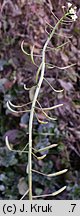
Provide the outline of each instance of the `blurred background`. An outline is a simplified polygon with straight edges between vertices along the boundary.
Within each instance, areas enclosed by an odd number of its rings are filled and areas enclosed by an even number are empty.
[[[5,144],[5,136],[7,135],[10,143],[13,149],[23,149],[28,141],[28,130],[29,114],[21,112],[20,113],[16,113],[9,111],[6,105],[7,100],[9,100],[14,104],[21,105],[30,101],[30,97],[33,92],[24,90],[23,86],[32,87],[35,83],[35,78],[37,67],[31,63],[30,57],[22,53],[21,48],[21,43],[24,39],[24,47],[29,54],[33,45],[35,45],[34,52],[35,55],[39,55],[44,44],[51,29],[48,23],[54,27],[57,21],[63,14],[62,6],[65,6],[63,10],[66,10],[68,1],[64,0],[12,0],[1,0],[0,3],[0,200],[12,199],[16,200],[21,198],[28,188],[28,177],[26,171],[27,163],[28,159],[26,154],[21,154],[9,151]],[[47,178],[35,173],[33,175],[33,194],[36,195],[51,193],[57,190],[67,184],[67,189],[62,193],[55,197],[49,197],[44,199],[57,199],[59,200],[80,199],[80,0],[71,0],[70,3],[77,7],[77,13],[78,19],[74,22],[67,22],[62,24],[51,40],[50,45],[51,47],[55,48],[63,43],[66,43],[66,45],[57,50],[53,49],[46,53],[46,61],[50,64],[58,66],[51,69],[47,68],[45,72],[45,76],[52,86],[57,90],[64,89],[62,93],[57,93],[52,90],[44,80],[39,98],[39,101],[43,107],[47,107],[62,103],[65,105],[54,110],[50,114],[50,116],[57,116],[57,121],[49,121],[47,125],[40,124],[34,115],[33,138],[33,147],[38,149],[54,143],[59,144],[56,148],[46,151],[47,157],[40,161],[33,157],[33,168],[44,173],[52,173],[67,168],[69,169],[67,173],[57,177]],[[45,116],[40,112],[38,112],[38,118],[43,121],[45,120]],[[40,57],[36,56],[34,60],[38,66],[40,62]],[[76,64],[72,67],[66,68],[63,71],[63,67],[71,64]],[[40,156],[43,154],[39,154],[36,156]],[[22,107],[18,110],[21,111]],[[28,197],[24,198],[28,200]],[[67,43],[67,39],[69,43]],[[62,67],[62,69],[58,68]]]

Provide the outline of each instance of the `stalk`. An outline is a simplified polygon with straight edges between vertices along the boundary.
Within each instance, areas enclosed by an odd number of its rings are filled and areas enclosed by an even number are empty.
[[[44,77],[45,67],[46,63],[45,65],[45,55],[46,49],[50,41],[58,26],[69,13],[66,13],[57,23],[53,29],[50,35],[49,35],[47,40],[44,45],[42,52],[42,66],[41,68],[41,64],[40,64],[41,74],[36,88],[34,96],[32,103],[30,114],[29,125],[29,146],[28,161],[28,175],[29,191],[29,200],[32,200],[32,134],[33,120],[34,114],[36,103],[40,90]]]

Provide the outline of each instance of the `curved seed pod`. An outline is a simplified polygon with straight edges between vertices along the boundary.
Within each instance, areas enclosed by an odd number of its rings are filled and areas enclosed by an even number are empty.
[[[48,150],[57,146],[59,145],[57,144],[52,144],[48,146],[43,148],[39,149],[38,150],[33,148],[34,151],[37,152],[42,152]]]
[[[34,56],[34,46],[35,48],[34,44],[31,50],[31,59],[33,64],[38,67],[39,66],[35,63],[34,58],[35,54]],[[39,55],[38,57],[40,57]]]
[[[44,154],[44,155],[39,157],[37,156],[32,152],[33,156],[39,160],[41,160],[45,158],[46,156],[46,154]]]
[[[35,115],[39,123],[43,124],[47,124],[49,122],[47,121],[43,121],[39,119],[35,111]]]
[[[45,77],[44,79],[51,88],[53,91],[58,93],[63,92],[63,89],[59,90],[56,90]]]
[[[63,169],[65,170],[62,170],[58,172],[56,172],[52,174],[48,174],[47,176],[49,177],[53,177],[64,174],[65,173],[69,170],[67,169]]]
[[[5,137],[5,142],[8,149],[13,152],[18,153],[22,153],[22,152],[24,153],[28,153],[28,151],[21,150],[23,151],[19,150],[16,150],[12,149],[9,143],[8,136]]]
[[[58,190],[57,191],[50,194],[41,195],[37,196],[32,196],[33,198],[46,197],[51,196],[55,196],[59,194],[65,190],[66,188],[66,186],[64,186]]]
[[[10,101],[7,102],[13,107],[16,108],[20,108],[28,105],[32,103],[31,102],[21,105],[15,105]]]
[[[40,103],[37,101],[37,102],[39,105],[43,114],[49,119],[54,121],[55,120],[57,119],[55,118],[53,118],[47,115],[45,111],[43,109]]]
[[[32,171],[41,175],[48,177],[53,177],[64,174],[65,173],[69,170],[67,169],[65,169],[54,173],[48,174],[43,173],[36,170],[32,169]]]
[[[69,68],[76,65],[74,64],[76,63],[62,67],[60,67],[55,65],[49,64],[45,64],[47,65],[49,69],[57,68],[61,70],[64,70]]]
[[[21,44],[21,49],[23,53],[29,56],[31,56],[31,54],[27,53],[24,49],[24,39]]]
[[[66,41],[68,42],[63,43],[60,45],[56,47],[51,48],[53,47],[48,47],[46,48],[52,51],[56,50],[61,48],[67,44],[71,42],[70,41]],[[55,66],[54,65],[54,67],[55,67]]]
[[[37,85],[35,85],[31,87],[27,88],[26,85],[27,84],[24,84],[24,89],[29,91],[30,90],[34,87],[36,88]],[[30,101],[29,103],[31,103]]]
[[[12,112],[17,113],[30,112],[30,110],[17,111],[11,108],[10,103],[12,102],[8,101],[7,102],[7,108]]]

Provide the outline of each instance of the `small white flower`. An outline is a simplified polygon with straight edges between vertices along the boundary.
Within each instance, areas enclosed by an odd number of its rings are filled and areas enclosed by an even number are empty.
[[[71,18],[75,21],[77,19],[77,15],[75,14],[70,16],[72,17]]]
[[[66,7],[63,5],[62,8],[63,9]]]
[[[76,8],[78,7],[74,6],[74,10],[78,9]]]
[[[72,5],[72,3],[68,2],[67,5],[68,3],[68,7],[69,9]]]
[[[70,14],[75,14],[76,12],[77,11],[73,8],[72,7],[69,11]]]
[[[77,19],[76,11],[77,7],[73,7],[75,8],[70,8],[69,13],[71,17],[74,21]]]

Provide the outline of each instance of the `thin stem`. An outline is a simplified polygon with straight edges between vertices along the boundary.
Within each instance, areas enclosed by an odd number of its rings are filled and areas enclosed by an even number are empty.
[[[23,200],[25,196],[29,193],[29,188],[21,198],[20,200]]]
[[[41,75],[36,89],[33,100],[30,114],[29,127],[29,153],[28,157],[29,171],[29,200],[32,200],[32,127],[33,123],[34,109],[38,95],[40,90],[44,75],[45,67],[45,62],[44,64],[45,60],[45,51],[43,47],[43,50],[42,55],[43,53],[42,62],[42,66]]]

